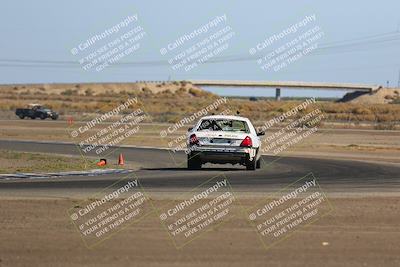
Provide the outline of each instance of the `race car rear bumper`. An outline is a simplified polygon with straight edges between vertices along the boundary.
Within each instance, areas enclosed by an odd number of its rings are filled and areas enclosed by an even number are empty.
[[[203,163],[208,163],[223,164],[227,163],[236,164],[240,164],[245,165],[249,160],[252,161],[256,155],[256,148],[243,148],[223,149],[203,148],[199,147],[195,149],[197,150],[193,150],[189,156],[190,157],[196,157]]]

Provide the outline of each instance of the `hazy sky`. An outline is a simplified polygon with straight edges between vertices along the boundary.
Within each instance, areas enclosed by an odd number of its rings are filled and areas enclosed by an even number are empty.
[[[400,4],[399,0],[385,1],[345,0],[327,1],[282,0],[278,1],[137,1],[71,0],[67,1],[41,0],[2,0],[0,4],[0,83],[104,82],[121,82],[142,80],[194,79],[288,80],[350,82],[380,84],[386,85],[386,81],[390,80],[390,85],[397,85],[399,77],[400,33],[398,33],[400,21]],[[160,54],[160,48],[164,47],[184,34],[189,33],[215,18],[226,14],[226,24],[236,33],[229,41],[229,47],[218,56],[240,60],[201,65],[190,71],[174,70],[166,61],[170,58]],[[278,33],[307,16],[316,14],[316,20],[313,25],[317,25],[325,32],[318,44],[321,49],[303,57],[280,71],[263,71],[249,53],[249,49],[274,34]],[[121,64],[107,68],[99,72],[92,70],[84,71],[77,62],[80,57],[70,54],[72,49],[92,36],[103,32],[133,14],[138,14],[138,20],[134,25],[140,25],[147,34],[140,42],[140,49],[121,59],[118,63],[140,63],[135,65]],[[285,42],[295,38],[299,33],[293,33]]]

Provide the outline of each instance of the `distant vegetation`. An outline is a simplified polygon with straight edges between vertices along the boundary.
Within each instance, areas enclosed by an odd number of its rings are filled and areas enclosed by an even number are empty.
[[[75,113],[84,114],[104,113],[116,107],[119,103],[123,103],[128,97],[138,97],[144,110],[150,114],[154,122],[176,122],[182,118],[195,112],[215,101],[219,96],[213,94],[196,87],[187,82],[174,82],[176,83],[153,84],[128,84],[108,86],[102,85],[101,90],[97,88],[95,84],[65,85],[53,90],[52,85],[42,86],[8,86],[0,88],[0,110],[9,110],[13,111],[17,108],[25,106],[30,103],[42,103],[57,111],[62,115]],[[318,107],[325,115],[325,121],[352,123],[371,122],[380,123],[382,128],[390,128],[400,121],[400,105],[394,104],[337,103],[323,99],[301,113],[303,114]],[[229,108],[234,114],[238,110],[242,115],[250,117],[254,122],[262,122],[291,109],[303,101],[303,99],[297,98],[277,102],[270,98],[257,97],[251,99],[247,97],[229,97],[228,105],[219,107],[217,113]]]

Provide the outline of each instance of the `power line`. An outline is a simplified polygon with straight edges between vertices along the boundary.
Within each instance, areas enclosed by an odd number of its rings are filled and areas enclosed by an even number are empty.
[[[395,31],[381,34],[377,34],[368,36],[332,42],[324,43],[314,50],[311,55],[322,55],[360,51],[372,48],[371,45],[390,44],[394,42],[400,41],[400,32]],[[77,61],[65,60],[47,60],[25,59],[0,59],[0,67],[37,67],[50,68],[48,67],[57,68],[74,68],[80,65]],[[204,63],[221,63],[236,62],[257,60],[259,58],[264,56],[262,55],[257,55],[253,56],[246,54],[241,55],[231,55],[215,57]],[[143,60],[145,61],[117,62],[112,65],[116,67],[120,66],[137,67],[152,67],[169,65],[168,60]],[[273,51],[268,51],[264,53],[267,54]]]

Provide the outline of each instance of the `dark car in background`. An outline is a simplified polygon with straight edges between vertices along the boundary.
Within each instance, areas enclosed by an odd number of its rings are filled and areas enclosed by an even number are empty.
[[[58,113],[54,111],[39,104],[30,104],[28,108],[18,108],[15,113],[20,119],[24,119],[26,117],[33,119],[39,118],[43,120],[47,118],[50,118],[54,120],[57,120],[59,115]]]

